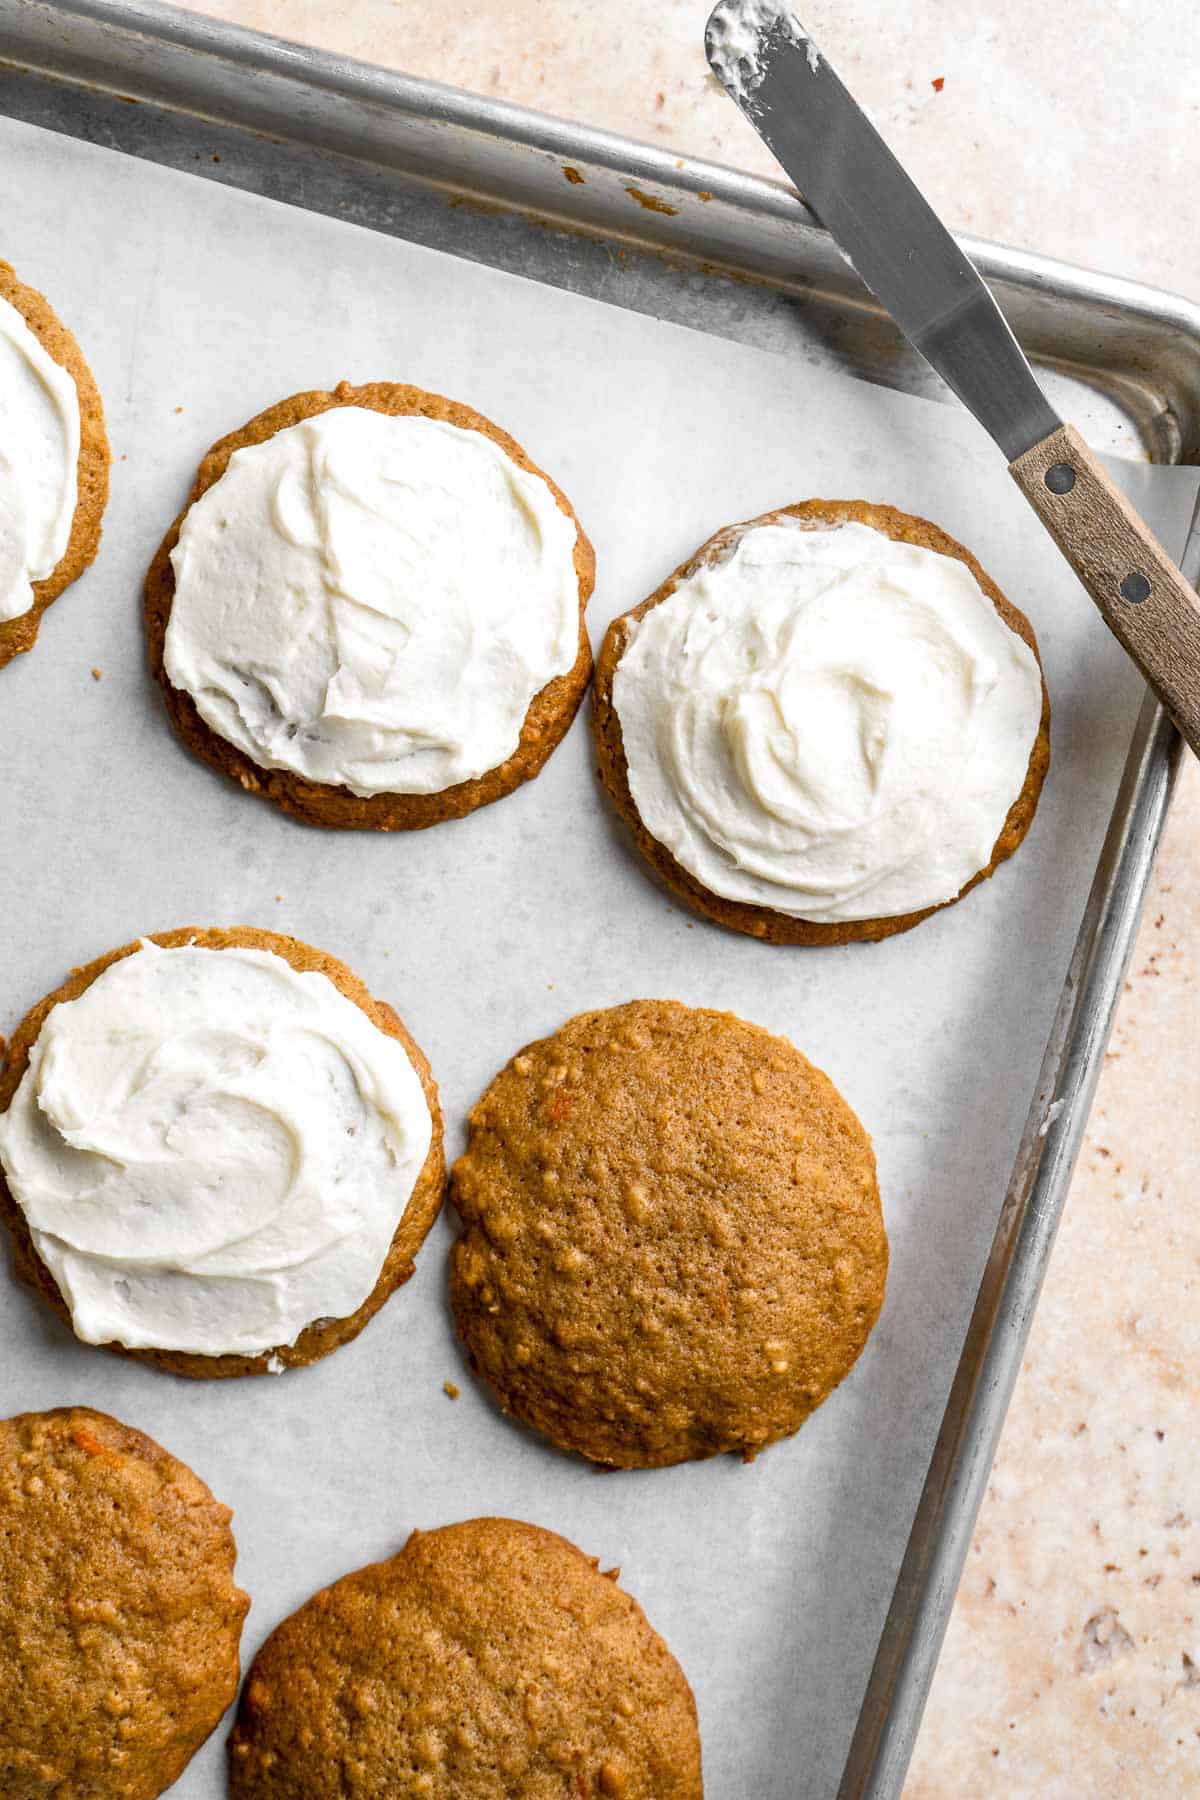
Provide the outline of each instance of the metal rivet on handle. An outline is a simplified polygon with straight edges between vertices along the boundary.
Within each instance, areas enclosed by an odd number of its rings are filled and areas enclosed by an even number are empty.
[[[1141,572],[1131,572],[1120,584],[1119,592],[1124,599],[1133,604],[1140,604],[1149,597],[1151,590],[1151,583]]]
[[[1075,484],[1076,477],[1074,469],[1065,463],[1056,463],[1047,469],[1044,477],[1045,485],[1054,493],[1059,495],[1069,493]]]

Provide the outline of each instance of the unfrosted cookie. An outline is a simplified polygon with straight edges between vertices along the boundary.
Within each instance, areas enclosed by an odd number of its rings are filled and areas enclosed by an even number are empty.
[[[309,824],[413,830],[468,813],[536,775],[573,720],[592,671],[583,611],[594,584],[595,555],[565,495],[510,436],[471,408],[408,385],[341,383],[335,391],[301,393],[277,404],[219,442],[204,458],[184,511],[169,531],[147,575],[145,613],[151,659],[176,731],[210,765]]]
[[[44,610],[81,575],[97,554],[107,496],[110,455],[100,395],[80,348],[42,294],[21,282],[10,264],[0,260],[0,411],[5,421],[4,455],[0,462],[0,666],[33,647]]]
[[[183,928],[126,945],[79,970],[32,1010],[12,1034],[0,1073],[0,1208],[13,1234],[18,1270],[80,1337],[192,1377],[264,1374],[309,1364],[353,1338],[413,1271],[414,1257],[440,1210],[444,1175],[441,1114],[430,1066],[396,1014],[337,960],[292,938],[250,928]]]
[[[452,1256],[452,1302],[472,1366],[493,1388],[502,1406],[561,1445],[607,1465],[653,1467],[735,1450],[750,1459],[765,1445],[794,1431],[844,1377],[862,1350],[882,1304],[888,1255],[870,1139],[833,1084],[788,1042],[729,1014],[667,1001],[639,1001],[583,1015],[516,1055],[471,1110],[468,1148],[452,1169],[450,1194],[463,1222]]]
[[[350,1574],[318,1594],[271,1633],[248,1673],[230,1745],[230,1792],[235,1800],[471,1800],[701,1800],[702,1784],[695,1704],[686,1677],[635,1601],[570,1542],[539,1527],[502,1518],[482,1518],[411,1536],[399,1555]]]
[[[967,893],[1016,850],[1031,825],[1049,761],[1049,705],[1032,628],[965,549],[929,521],[868,502],[810,500],[719,531],[640,605],[610,624],[597,664],[593,722],[601,776],[646,859],[671,889],[712,920],[775,944],[821,944],[880,939],[905,930]]]
[[[173,1784],[237,1693],[241,1627],[250,1602],[234,1583],[235,1545],[228,1511],[193,1472],[141,1432],[88,1408],[67,1408],[0,1420],[0,1791],[11,1800],[151,1800]]]

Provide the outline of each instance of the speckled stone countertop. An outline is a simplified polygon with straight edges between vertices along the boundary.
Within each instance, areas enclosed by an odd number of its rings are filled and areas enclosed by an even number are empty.
[[[1195,1450],[1200,1387],[1200,947],[1200,770],[1189,763],[1180,786],[1072,1194],[958,1599],[906,1791],[909,1799],[1147,1800],[1200,1793],[1200,1463]],[[803,18],[944,216],[958,227],[1200,297],[1200,11],[1191,0],[1082,0],[1055,8],[1040,0],[806,0]],[[203,11],[761,172],[776,173],[766,150],[707,77],[699,45],[708,0],[459,0],[451,7],[410,0],[208,0]]]

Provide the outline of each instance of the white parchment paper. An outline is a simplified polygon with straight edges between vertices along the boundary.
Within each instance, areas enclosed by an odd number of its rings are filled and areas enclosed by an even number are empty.
[[[251,923],[292,933],[342,957],[402,1013],[436,1070],[454,1155],[467,1107],[516,1048],[584,1008],[662,994],[732,1010],[789,1036],[835,1079],[874,1136],[893,1257],[886,1307],[854,1374],[799,1435],[747,1467],[729,1458],[663,1472],[599,1475],[503,1419],[463,1366],[444,1299],[448,1220],[431,1234],[413,1279],[357,1341],[308,1371],[244,1383],[182,1381],[81,1346],[0,1266],[0,1411],[86,1402],[141,1426],[194,1466],[236,1511],[240,1579],[253,1598],[244,1654],[319,1585],[399,1547],[411,1529],[494,1511],[559,1529],[622,1574],[681,1660],[698,1695],[709,1800],[794,1800],[835,1790],[1016,1146],[1143,689],[1005,474],[1000,457],[968,417],[9,122],[0,122],[0,250],[74,327],[101,385],[114,444],[113,491],[98,565],[47,614],[36,651],[0,673],[0,1030],[79,963],[143,932],[184,924]],[[931,517],[968,544],[1038,629],[1054,709],[1052,770],[1032,833],[1015,860],[963,904],[887,944],[818,951],[766,947],[695,919],[657,887],[631,851],[594,776],[585,711],[538,781],[464,821],[413,835],[328,834],[298,826],[202,767],[174,740],[145,665],[139,617],[141,576],[210,442],[277,398],[343,378],[411,381],[468,401],[508,428],[569,492],[599,552],[593,638],[719,525],[812,494],[885,500]],[[1179,555],[1197,481],[1193,472],[1129,470],[1136,499]],[[178,1783],[179,1800],[215,1800],[224,1792],[223,1727]]]

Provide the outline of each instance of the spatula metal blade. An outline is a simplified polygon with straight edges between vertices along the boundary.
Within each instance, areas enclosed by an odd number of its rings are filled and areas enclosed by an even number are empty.
[[[1000,445],[1010,463],[1058,429],[1061,422],[1048,403],[995,300],[972,265],[793,14],[774,0],[720,0],[707,23],[706,50],[713,72],[758,131],[863,280],[909,338]]]

